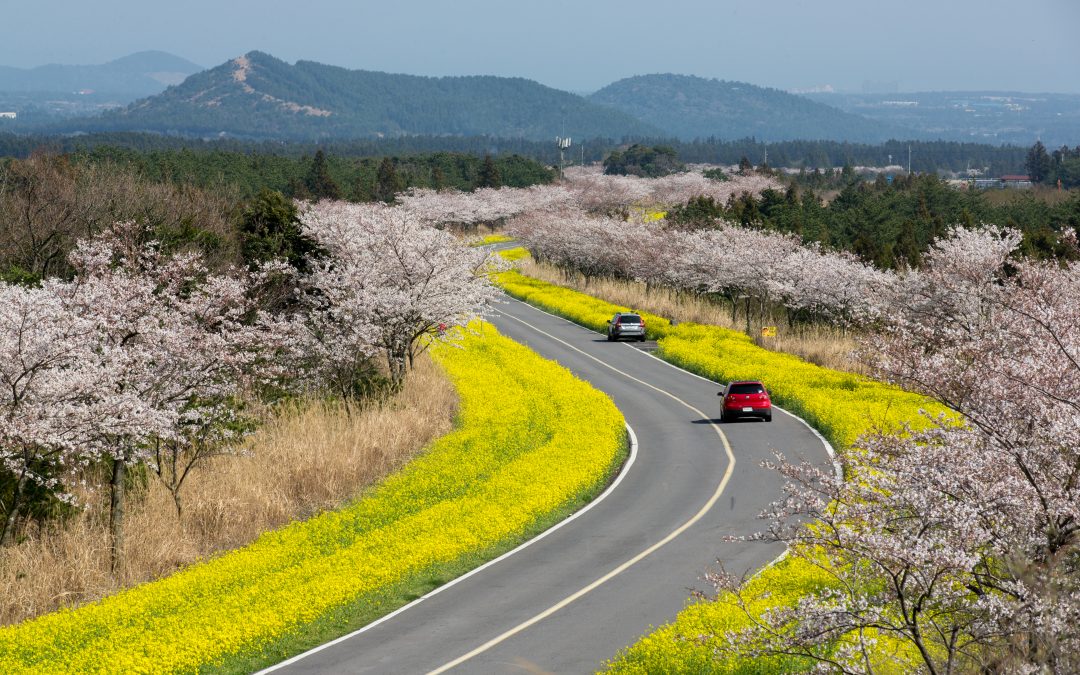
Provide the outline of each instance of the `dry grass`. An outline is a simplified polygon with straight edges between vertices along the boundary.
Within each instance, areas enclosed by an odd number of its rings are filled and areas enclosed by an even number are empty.
[[[710,324],[746,332],[746,314],[740,308],[733,321],[730,304],[718,302],[709,298],[676,292],[669,288],[647,288],[644,283],[608,278],[586,280],[579,275],[567,273],[555,266],[526,259],[521,262],[519,269],[524,274],[547,282],[566,286],[610,302],[683,322]],[[810,362],[829,368],[851,372],[865,373],[865,368],[853,355],[857,345],[851,334],[832,326],[818,325],[787,327],[785,318],[781,316],[768,318],[767,325],[777,325],[777,337],[761,338],[760,332],[763,322],[756,316],[751,319],[751,336],[758,345],[770,350],[794,354]]]
[[[4,590],[0,608],[0,625],[20,621],[61,607],[84,603],[136,584],[166,575],[192,562],[253,541],[262,532],[340,505],[406,462],[432,440],[450,430],[458,396],[447,378],[429,358],[420,358],[401,392],[383,405],[371,405],[348,416],[340,405],[311,401],[279,412],[251,440],[244,456],[215,458],[190,476],[183,492],[184,515],[179,521],[169,492],[152,476],[140,499],[132,499],[126,524],[126,568],[114,579],[109,572],[106,494],[88,495],[83,513],[64,524],[28,531],[18,545],[0,551],[0,585]]]
[[[1007,206],[1022,202],[1029,199],[1051,206],[1062,204],[1076,198],[1080,191],[1075,189],[1065,190],[1059,190],[1054,187],[1037,186],[1029,189],[1009,189],[987,190],[980,193],[984,201],[993,206]]]

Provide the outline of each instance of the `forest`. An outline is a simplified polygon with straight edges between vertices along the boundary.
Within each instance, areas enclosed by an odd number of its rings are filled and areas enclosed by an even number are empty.
[[[803,167],[809,170],[861,166],[907,165],[909,147],[911,151],[911,170],[917,173],[956,172],[977,169],[990,176],[1024,173],[1028,149],[1019,146],[933,141],[891,141],[881,144],[864,144],[829,141],[789,141],[765,143],[752,137],[734,141],[706,138],[688,142],[667,138],[641,137],[573,139],[573,145],[564,155],[568,164],[601,162],[610,152],[636,144],[672,148],[682,162],[737,165],[743,157],[755,165],[766,163],[774,167]],[[332,156],[353,157],[407,156],[443,152],[482,155],[518,154],[552,166],[558,162],[560,152],[555,143],[486,135],[466,136],[413,135],[362,139],[328,139],[318,142],[257,141],[228,138],[204,140],[158,134],[125,132],[104,132],[73,136],[0,134],[0,157],[26,157],[38,149],[61,153],[93,150],[104,147],[147,152],[168,150],[213,151],[311,157],[320,147]]]
[[[884,174],[874,181],[865,181],[853,176],[834,198],[825,202],[815,190],[790,184],[786,189],[766,189],[756,196],[749,193],[731,195],[724,204],[696,198],[676,209],[669,217],[684,224],[699,224],[721,218],[748,226],[800,235],[807,242],[816,241],[832,248],[850,250],[881,268],[894,269],[906,266],[918,266],[928,246],[954,224],[972,226],[983,223],[1015,228],[1023,233],[1022,251],[1037,257],[1063,256],[1068,250],[1059,243],[1060,233],[1080,228],[1080,193],[1008,190],[998,191],[957,190],[935,175],[899,175],[889,181]]]

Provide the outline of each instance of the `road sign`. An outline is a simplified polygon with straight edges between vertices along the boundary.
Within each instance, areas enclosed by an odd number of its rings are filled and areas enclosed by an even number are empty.
[[[761,330],[761,337],[776,337],[777,333],[777,329],[776,326],[764,326]]]

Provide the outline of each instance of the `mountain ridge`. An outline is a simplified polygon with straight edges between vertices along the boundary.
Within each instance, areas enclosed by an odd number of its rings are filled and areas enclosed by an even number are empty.
[[[421,134],[480,135],[549,139],[575,128],[584,136],[661,135],[661,131],[622,112],[589,102],[584,98],[522,78],[483,76],[430,77],[354,70],[302,60],[291,65],[263,52],[253,51],[189,77],[183,83],[95,119],[79,120],[82,131],[138,130],[201,136],[216,135],[257,138],[309,139]]]
[[[901,134],[912,138],[912,131],[899,126],[879,122],[781,90],[740,82],[666,73],[628,77],[610,84],[588,96],[590,100],[623,111],[645,122],[665,129],[682,140],[713,137],[727,141],[750,137],[766,141],[801,140],[844,140],[856,142],[880,142]]]
[[[192,74],[201,71],[203,67],[170,53],[154,50],[149,50],[131,54],[102,64],[83,65],[48,64],[30,68],[17,68],[0,65],[0,92],[71,92],[91,90],[116,94],[126,94],[134,96],[147,96],[155,94],[172,84],[178,84]]]

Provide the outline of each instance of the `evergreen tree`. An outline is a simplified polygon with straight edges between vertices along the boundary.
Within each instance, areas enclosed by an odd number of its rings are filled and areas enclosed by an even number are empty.
[[[432,170],[432,188],[436,190],[443,190],[447,185],[447,179],[444,171],[440,166],[436,165]]]
[[[305,181],[305,185],[314,199],[331,199],[336,200],[341,198],[340,188],[329,174],[326,157],[322,149],[318,149],[314,157],[310,169]]]
[[[500,173],[493,159],[490,154],[485,154],[478,176],[477,188],[496,188],[501,187],[502,183]]]
[[[304,271],[306,264],[305,256],[315,250],[315,243],[303,235],[300,224],[296,205],[281,192],[264,189],[256,197],[246,204],[241,215],[240,228],[242,257],[249,267],[253,268],[262,263],[281,258],[295,268]]]
[[[1032,181],[1036,183],[1041,183],[1048,177],[1051,166],[1051,159],[1044,145],[1038,140],[1028,153],[1025,164],[1029,176]]]
[[[389,157],[384,157],[381,162],[377,170],[375,194],[376,200],[392,203],[395,199],[396,194],[402,191],[404,186],[402,180],[398,174],[393,160]]]

